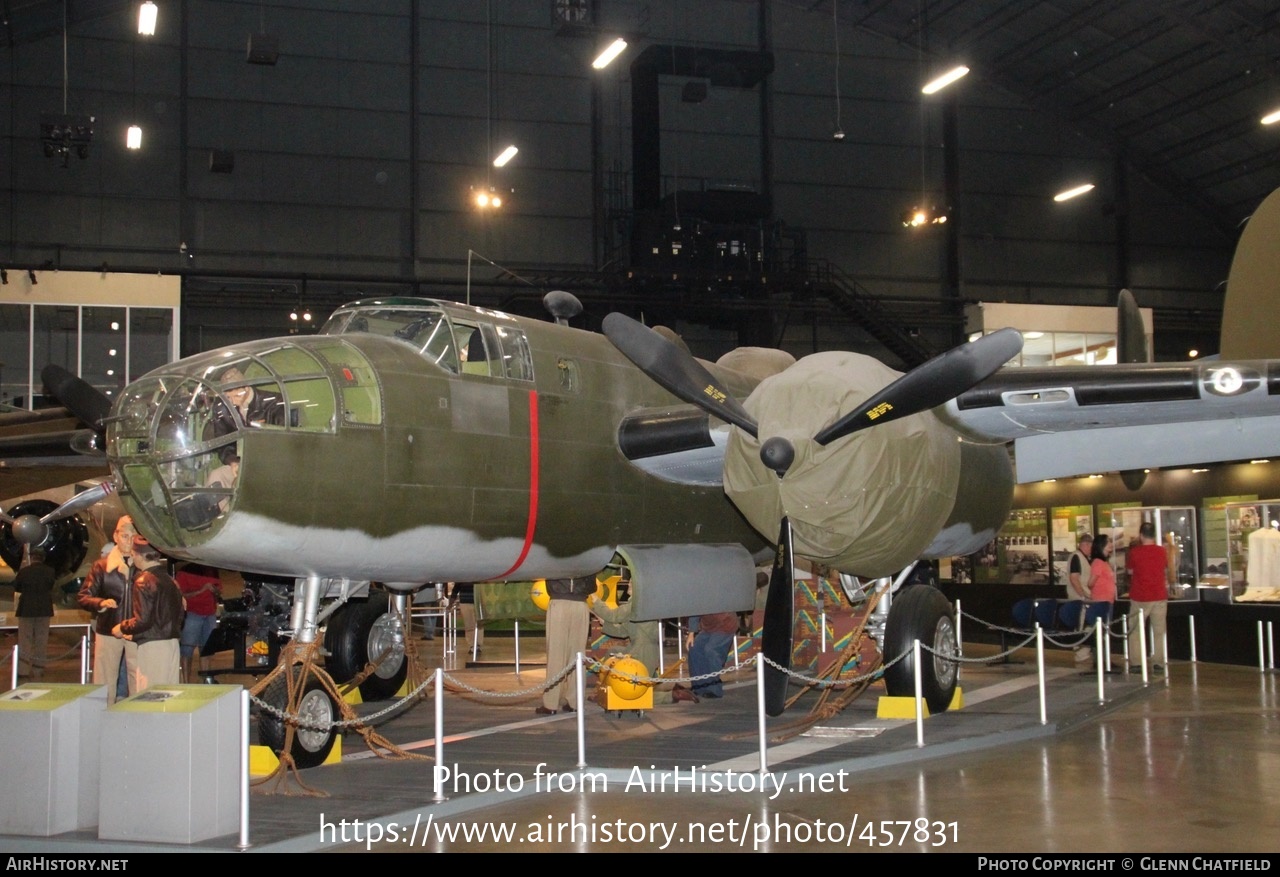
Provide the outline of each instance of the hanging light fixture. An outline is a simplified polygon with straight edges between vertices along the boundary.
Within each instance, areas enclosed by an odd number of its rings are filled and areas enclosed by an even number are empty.
[[[959,65],[946,72],[932,80],[922,87],[922,93],[928,95],[934,94],[968,74],[970,70],[969,66]]]
[[[593,61],[591,66],[595,69],[602,69],[608,66],[613,61],[627,48],[628,44],[626,40],[620,37],[613,40]]]
[[[140,126],[136,124],[131,124],[127,130],[126,141],[126,148],[132,150],[137,150],[141,148],[142,140],[142,130]]]
[[[146,36],[154,36],[158,17],[158,8],[155,3],[147,0],[139,6],[138,23],[138,34]]]

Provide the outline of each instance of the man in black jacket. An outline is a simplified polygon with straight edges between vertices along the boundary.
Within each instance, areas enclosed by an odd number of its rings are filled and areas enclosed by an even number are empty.
[[[46,563],[43,551],[36,549],[31,552],[29,563],[18,570],[13,583],[15,594],[20,596],[16,612],[19,632],[19,673],[36,681],[44,675],[50,621],[54,614],[52,594],[56,576],[55,570]]]

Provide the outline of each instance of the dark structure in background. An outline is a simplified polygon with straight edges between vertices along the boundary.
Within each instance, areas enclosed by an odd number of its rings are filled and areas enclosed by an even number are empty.
[[[179,272],[188,279],[187,340],[278,332],[302,285],[320,303],[385,292],[463,295],[528,314],[545,288],[571,288],[588,304],[588,325],[612,308],[661,313],[708,356],[739,342],[781,344],[798,353],[844,346],[909,364],[956,341],[963,302],[1002,301],[1107,305],[1123,285],[1155,312],[1159,355],[1212,350],[1223,279],[1239,223],[1280,180],[1272,129],[1261,127],[1280,50],[1274,11],[1236,0],[1170,12],[1156,5],[953,2],[944,6],[897,0],[866,7],[829,1],[723,0],[655,7],[614,0],[532,3],[503,0],[445,8],[418,0],[376,10],[190,0],[163,8],[156,35],[142,42],[132,28],[133,2],[18,0],[0,21],[0,85],[12,109],[0,121],[0,267]],[[41,116],[60,106],[64,115],[95,118],[92,148],[56,140],[50,162],[36,138]],[[897,218],[917,202],[937,205],[958,220],[945,230],[903,231]],[[920,96],[920,82],[957,59],[974,71],[940,100]],[[465,194],[482,183],[515,190],[502,215],[473,214]],[[632,47],[613,68],[592,72],[588,62],[601,41],[625,33]],[[1095,194],[1068,207],[1053,207],[1048,196],[1080,175],[1099,183]],[[509,139],[522,146],[513,166],[495,172],[488,150]],[[143,150],[126,152],[122,128],[135,120],[147,131]],[[205,297],[225,286],[244,319]],[[503,267],[468,269],[472,251]]]

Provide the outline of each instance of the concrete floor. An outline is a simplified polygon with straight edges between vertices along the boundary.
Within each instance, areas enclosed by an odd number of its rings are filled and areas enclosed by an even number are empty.
[[[1280,685],[1275,674],[1238,666],[1174,663],[1169,678],[1157,677],[1147,686],[1130,673],[1108,675],[1104,705],[1097,702],[1095,677],[1078,672],[1065,651],[1047,652],[1048,722],[1040,724],[1034,653],[1018,653],[1027,663],[966,666],[962,680],[968,706],[924,721],[925,747],[917,747],[914,721],[877,719],[875,687],[839,716],[824,720],[807,736],[769,744],[770,775],[783,785],[764,791],[654,791],[648,784],[675,769],[707,768],[701,778],[745,784],[760,782],[754,678],[745,673],[720,701],[662,706],[642,714],[606,712],[591,704],[584,713],[586,763],[609,791],[591,790],[577,768],[577,716],[535,717],[533,709],[544,672],[540,637],[521,639],[521,673],[515,673],[513,640],[489,636],[481,665],[451,664],[445,709],[445,762],[476,783],[519,772],[526,788],[449,792],[443,801],[433,801],[431,762],[372,759],[357,737],[347,735],[343,763],[306,772],[305,780],[328,794],[323,798],[253,795],[250,812],[250,851],[639,851],[674,850],[1046,852],[1273,852],[1280,848]],[[84,832],[48,838],[0,837],[0,846],[15,852],[233,851],[234,835],[187,848],[103,842]],[[378,725],[389,738],[418,754],[434,751],[433,700]],[[539,763],[570,791],[533,790]],[[421,643],[429,667],[441,664],[437,643]],[[800,788],[800,774],[830,785],[826,790]],[[769,723],[773,735],[796,714]],[[492,833],[505,825],[514,836],[496,840]],[[366,716],[386,704],[360,706]]]

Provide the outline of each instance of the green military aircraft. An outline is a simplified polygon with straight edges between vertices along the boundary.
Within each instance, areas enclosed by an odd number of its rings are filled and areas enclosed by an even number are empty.
[[[797,360],[777,350],[739,349],[712,363],[695,359],[674,335],[611,313],[600,335],[568,326],[582,306],[568,293],[548,293],[552,323],[444,301],[396,298],[359,301],[335,311],[319,335],[260,340],[199,354],[153,371],[127,387],[113,406],[87,383],[53,366],[44,371],[50,391],[96,431],[78,441],[83,450],[104,444],[113,479],[47,514],[0,515],[24,543],[47,541],[53,524],[114,488],[141,532],[172,557],[294,581],[288,634],[305,643],[325,636],[328,669],[339,682],[357,675],[368,658],[393,653],[361,688],[366,698],[391,695],[404,679],[402,608],[431,583],[524,580],[593,574],[618,558],[630,568],[637,620],[752,608],[756,565],[774,559],[764,630],[767,711],[782,712],[791,650],[791,553],[855,575],[903,582],[916,559],[971,554],[990,541],[1008,514],[1015,479],[1007,444],[1013,441],[1020,480],[1245,458],[1276,452],[1280,438],[1280,361],[1001,369],[1022,346],[1019,333],[1004,329],[948,352],[905,375],[853,353],[820,353]],[[941,657],[956,650],[953,611],[935,588],[901,587],[875,631],[890,658],[918,639]],[[925,696],[934,712],[947,708],[955,687],[954,664],[939,657],[920,662]],[[1254,215],[1258,241],[1280,236],[1279,192]],[[909,658],[888,668],[890,693],[910,693],[915,670]],[[300,763],[322,761],[333,738],[305,734]],[[318,688],[303,701],[309,716],[321,722],[335,707]]]

